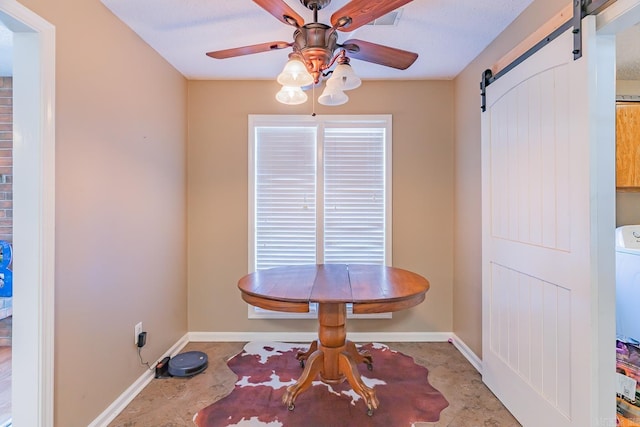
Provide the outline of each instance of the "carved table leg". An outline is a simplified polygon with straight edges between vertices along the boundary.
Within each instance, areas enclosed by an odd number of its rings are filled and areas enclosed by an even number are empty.
[[[373,410],[377,409],[379,402],[373,389],[364,384],[357,368],[355,361],[346,353],[341,353],[339,357],[339,363],[340,369],[346,376],[348,382],[356,393],[363,397],[367,406],[369,416],[373,415]]]
[[[295,384],[288,387],[282,399],[283,403],[287,406],[289,410],[294,410],[294,402],[298,394],[309,388],[312,382],[321,370],[323,365],[324,355],[321,351],[315,351],[309,356],[307,364],[302,374]]]
[[[347,352],[355,362],[357,364],[361,363],[365,363],[369,371],[373,370],[373,361],[372,357],[368,351],[359,351],[353,342],[346,340],[346,350]]]
[[[296,359],[300,361],[300,366],[304,368],[305,364],[305,360],[307,360],[311,354],[317,350],[318,348],[318,342],[319,341],[315,340],[310,344],[310,346],[309,350],[305,352],[299,351],[298,352],[296,356]]]

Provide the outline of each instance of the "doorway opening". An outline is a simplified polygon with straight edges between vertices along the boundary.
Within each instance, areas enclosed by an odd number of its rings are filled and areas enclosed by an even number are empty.
[[[14,249],[13,273],[20,285],[12,288],[11,363],[11,416],[13,424],[42,427],[54,424],[53,411],[54,249],[55,141],[55,27],[15,0],[1,0],[0,5],[0,21],[12,34],[12,68],[13,114],[12,127],[13,188],[13,241],[19,243]]]
[[[12,76],[0,66],[0,427],[9,425],[11,418],[11,375],[12,345],[12,317],[13,287],[11,265],[11,258],[13,239],[12,221],[13,217],[13,196],[12,189],[13,175],[12,166],[13,162],[12,149],[13,142],[12,103]]]
[[[637,244],[637,230],[635,226],[640,225],[640,137],[638,132],[640,123],[640,52],[637,48],[637,41],[640,34],[640,23],[616,32],[616,228],[616,372],[618,384],[628,384],[618,388],[616,397],[617,417],[620,424],[640,421],[640,401],[636,400],[637,383],[640,379],[640,362],[636,359],[640,351],[637,312],[637,308],[640,303],[640,251]]]
[[[11,54],[13,33],[0,23],[0,192],[0,427],[8,426],[11,422],[12,332],[13,296],[13,286],[11,264],[13,237],[13,153],[13,83]]]

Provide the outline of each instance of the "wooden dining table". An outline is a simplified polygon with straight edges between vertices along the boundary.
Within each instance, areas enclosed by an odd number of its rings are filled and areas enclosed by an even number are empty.
[[[413,272],[388,266],[355,264],[318,264],[310,265],[278,267],[254,272],[241,278],[238,283],[242,297],[247,303],[267,310],[304,313],[310,311],[310,303],[318,303],[318,339],[311,343],[307,352],[298,352],[297,357],[304,369],[296,383],[288,387],[282,399],[289,410],[294,410],[296,397],[310,386],[319,375],[321,381],[329,384],[342,382],[346,379],[354,391],[365,400],[368,415],[372,415],[379,403],[374,390],[364,384],[357,367],[357,363],[365,363],[369,369],[373,369],[373,361],[368,353],[359,351],[353,342],[346,339],[347,304],[352,304],[354,314],[367,314],[391,312],[409,308],[422,302],[429,287],[427,279]]]

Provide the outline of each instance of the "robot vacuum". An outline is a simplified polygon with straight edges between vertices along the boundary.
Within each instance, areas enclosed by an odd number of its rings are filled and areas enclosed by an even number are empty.
[[[193,376],[202,372],[208,367],[208,358],[205,353],[198,351],[190,351],[188,352],[180,353],[169,360],[168,365],[168,372],[171,376],[178,377],[188,377]]]

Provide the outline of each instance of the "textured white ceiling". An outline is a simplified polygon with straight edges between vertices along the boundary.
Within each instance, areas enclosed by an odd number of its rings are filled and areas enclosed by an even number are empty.
[[[205,56],[205,52],[274,41],[292,41],[294,28],[284,24],[250,0],[100,0],[106,6],[187,78],[196,79],[273,79],[281,70],[291,49],[261,53],[242,57],[218,60]],[[396,26],[363,26],[351,33],[339,33],[339,43],[354,38],[416,52],[420,58],[408,69],[403,71],[355,60],[350,63],[360,77],[374,79],[452,79],[472,60],[509,24],[533,1],[531,0],[415,0],[402,7],[402,13]],[[333,12],[346,4],[349,0],[333,0],[329,6],[319,11],[319,22],[328,23]],[[313,22],[313,13],[302,5],[299,0],[284,0],[308,22]]]
[[[287,50],[263,53],[235,59],[215,60],[203,55],[208,51],[273,40],[290,41],[293,29],[280,22],[249,0],[101,0],[181,72],[187,77],[206,79],[260,78],[271,79],[278,73],[286,60]],[[466,0],[415,0],[402,8],[398,27],[363,27],[351,34],[341,34],[340,41],[354,37],[419,53],[420,57],[410,69],[403,71],[355,60],[351,63],[361,76],[372,78],[452,78],[489,43],[529,4],[532,0],[487,0],[482,2]],[[621,80],[640,80],[640,26],[635,26],[617,35],[617,77]],[[0,76],[12,76],[12,33],[0,22]],[[319,12],[320,21],[326,22],[333,11],[345,4],[347,0],[334,0],[330,7]],[[285,0],[309,22],[313,15],[296,0]]]

